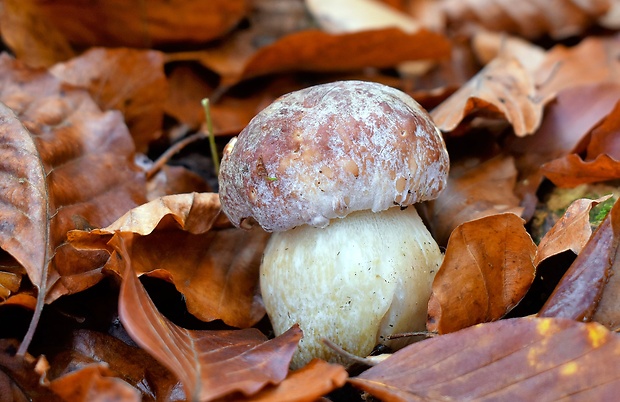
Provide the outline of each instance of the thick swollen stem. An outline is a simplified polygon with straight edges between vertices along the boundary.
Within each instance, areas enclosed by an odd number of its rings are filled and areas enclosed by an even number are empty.
[[[414,208],[410,207],[404,210],[393,208],[377,213],[366,211],[355,212],[342,219],[333,219],[326,228],[317,228],[306,225],[273,234],[266,249],[261,269],[261,290],[264,302],[276,334],[281,334],[297,322],[305,333],[291,367],[301,367],[315,357],[347,364],[320,340],[326,338],[359,357],[368,355],[377,344],[384,343],[394,348],[402,347],[405,340],[386,342],[385,337],[395,333],[424,330],[432,281],[442,261],[442,254]]]

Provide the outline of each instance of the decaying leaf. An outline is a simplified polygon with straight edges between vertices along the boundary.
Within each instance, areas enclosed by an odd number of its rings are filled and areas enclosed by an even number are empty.
[[[397,352],[386,360],[349,381],[354,385],[384,400],[394,401],[417,400],[556,400],[575,398],[582,400],[612,400],[616,398],[620,380],[620,339],[597,323],[583,323],[566,319],[525,317],[484,324],[413,344]]]
[[[184,385],[188,399],[206,401],[222,397],[235,392],[252,395],[268,384],[277,384],[286,378],[289,364],[301,335],[300,329],[296,326],[275,339],[269,340],[259,331],[254,329],[219,331],[190,331],[177,326],[165,318],[158,312],[130,266],[116,255],[119,265],[124,265],[123,281],[119,298],[119,312],[121,320],[127,331],[137,343],[176,375]],[[124,239],[119,238],[119,248],[125,248]]]
[[[454,230],[448,243],[444,260],[434,280],[428,310],[427,329],[442,334],[456,331],[469,326],[499,319],[512,309],[524,297],[535,277],[535,268],[533,264],[536,247],[524,227],[522,219],[510,212],[486,217],[477,220],[464,223]]]
[[[574,187],[581,184],[591,183],[620,179],[620,161],[605,155],[600,155],[593,160],[589,161],[585,161],[575,154],[571,154],[547,163],[541,167],[542,173],[558,187]]]
[[[167,370],[145,351],[104,333],[88,330],[78,330],[70,333],[71,339],[70,348],[59,352],[50,357],[51,370],[49,370],[50,388],[67,399],[88,401],[95,400],[98,395],[116,392],[125,394],[127,399],[121,397],[116,400],[151,400],[180,401],[186,399],[182,387],[174,375]],[[68,399],[66,395],[74,395]],[[138,397],[141,392],[142,398]]]
[[[592,231],[590,223],[589,214],[593,206],[610,198],[611,194],[596,200],[584,199],[576,200],[570,205],[562,216],[550,230],[544,235],[539,244],[534,263],[537,266],[546,259],[554,255],[570,250],[578,255],[582,249],[591,237]]]
[[[488,64],[474,77],[431,112],[433,118],[437,126],[443,131],[452,131],[467,117],[475,114],[487,117],[502,118],[512,125],[516,135],[523,136],[533,133],[540,125],[542,118],[544,105],[537,96],[532,78],[517,59],[507,56],[494,59]]]
[[[50,69],[51,73],[63,82],[86,89],[102,110],[118,110],[122,112],[138,151],[143,152],[147,150],[148,144],[158,138],[161,134],[164,104],[168,90],[163,68],[163,53],[151,50],[115,49],[93,48],[78,57],[64,63],[56,64]]]
[[[611,269],[617,257],[620,240],[620,202],[617,201],[601,224],[568,270],[564,275],[552,294],[539,312],[539,317],[554,317],[569,318],[580,321],[589,321],[595,312],[604,289],[605,284],[612,273]]]
[[[310,71],[319,72],[359,70],[366,67],[391,67],[401,62],[409,60],[437,59],[446,58],[450,51],[450,43],[442,35],[423,29],[410,35],[396,28],[387,28],[379,30],[366,31],[335,35],[316,30],[307,30],[285,36],[271,45],[266,46],[257,51],[244,67],[243,77],[247,78],[276,73],[295,71]]]
[[[153,201],[132,210],[108,227],[87,232],[71,232],[70,241],[78,248],[108,249],[113,255],[106,267],[122,274],[122,269],[116,265],[115,255],[120,255],[125,263],[131,265],[136,273],[157,277],[172,282],[185,298],[189,312],[204,321],[223,320],[226,324],[237,327],[249,327],[257,323],[265,314],[263,303],[257,298],[258,272],[261,256],[269,235],[260,229],[249,231],[233,228],[221,212],[218,195],[213,193],[196,194],[169,195]],[[123,248],[117,247],[120,243],[125,244]]]
[[[580,34],[608,11],[611,5],[611,0],[590,1],[558,0],[554,1],[542,0],[527,0],[516,3],[503,0],[443,0],[441,5],[452,25],[459,25],[476,24],[493,31],[502,31],[517,34],[524,37],[532,39],[548,34],[552,37],[558,39]]]
[[[519,199],[515,196],[514,191],[518,172],[515,168],[513,158],[504,156],[499,156],[471,167],[467,166],[466,162],[452,164],[449,178],[445,189],[438,198],[430,203],[431,214],[429,221],[433,235],[439,244],[446,244],[450,234],[459,224],[486,216],[506,212],[512,212],[519,215],[523,210],[519,205]]]
[[[244,398],[239,397],[239,401],[258,402],[279,402],[283,401],[296,402],[313,402],[322,396],[327,394],[331,391],[344,385],[348,376],[347,372],[342,365],[335,364],[331,364],[319,359],[315,359],[302,368],[290,373],[286,379],[277,386],[268,386],[253,396]]]
[[[579,45],[569,48],[559,45],[551,49],[547,54],[544,61],[536,71],[535,80],[539,95],[546,102],[565,89],[605,82],[618,84],[620,79],[620,38],[616,37],[608,38],[586,38]]]
[[[58,396],[46,386],[46,372],[37,367],[37,364],[48,367],[44,357],[37,359],[28,354],[21,356],[15,355],[19,345],[17,341],[6,339],[0,341],[0,397],[7,401],[18,401],[41,400],[53,402],[60,402],[64,400]]]
[[[57,62],[67,60],[75,54],[69,43],[62,33],[54,26],[53,22],[46,19],[39,13],[35,5],[28,1],[14,0],[4,0],[0,12],[0,27],[2,31],[2,40],[20,60],[32,67],[48,67]]]
[[[80,0],[68,0],[61,2],[51,2],[44,0],[25,0],[21,2],[32,6],[44,20],[48,21],[67,38],[69,42],[79,47],[99,46],[118,47],[155,47],[182,42],[203,43],[221,36],[229,31],[246,15],[248,8],[247,2],[240,0],[215,0],[206,2],[199,0],[159,0],[139,3],[114,0],[103,3],[88,3],[88,13],[84,9],[84,3]]]
[[[69,400],[79,402],[87,402],[97,400],[101,400],[137,402],[142,400],[139,391],[121,379],[114,376],[114,374],[105,363],[94,363],[67,374],[62,377],[55,380],[50,383],[50,389],[65,400]]]

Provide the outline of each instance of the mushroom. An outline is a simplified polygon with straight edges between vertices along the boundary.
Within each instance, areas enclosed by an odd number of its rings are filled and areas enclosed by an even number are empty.
[[[441,134],[418,103],[401,91],[378,83],[358,81],[341,81],[314,86],[284,95],[256,115],[242,132],[226,146],[219,175],[220,197],[223,210],[234,225],[251,228],[256,223],[272,234],[264,252],[260,270],[260,288],[265,307],[277,336],[298,322],[304,334],[292,362],[292,367],[300,367],[315,357],[345,364],[345,359],[323,344],[322,338],[327,338],[352,354],[365,357],[381,342],[395,349],[404,345],[385,339],[390,334],[424,329],[432,281],[443,257],[436,243],[412,204],[435,198],[445,186],[449,167],[449,159]]]

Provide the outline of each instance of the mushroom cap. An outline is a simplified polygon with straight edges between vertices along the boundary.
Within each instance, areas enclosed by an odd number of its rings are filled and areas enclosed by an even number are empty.
[[[221,207],[234,225],[241,226],[256,222],[267,231],[283,231],[305,224],[323,228],[334,218],[342,218],[352,212],[360,210],[382,211],[397,205],[401,207],[436,198],[446,184],[449,167],[449,158],[440,131],[436,128],[427,112],[412,98],[399,90],[378,83],[359,81],[340,81],[310,87],[281,96],[255,116],[237,138],[229,143],[224,151],[219,174]]]

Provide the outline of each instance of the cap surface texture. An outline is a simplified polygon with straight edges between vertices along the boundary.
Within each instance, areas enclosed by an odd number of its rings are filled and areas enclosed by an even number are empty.
[[[235,225],[242,225],[245,220],[255,221],[268,231],[281,231],[305,224],[324,228],[330,220],[360,210],[382,211],[396,205],[403,206],[435,198],[445,186],[449,167],[448,156],[443,139],[427,113],[411,97],[396,89],[377,83],[358,81],[341,81],[310,87],[284,95],[260,112],[225,150],[219,174],[220,196],[223,210]]]

